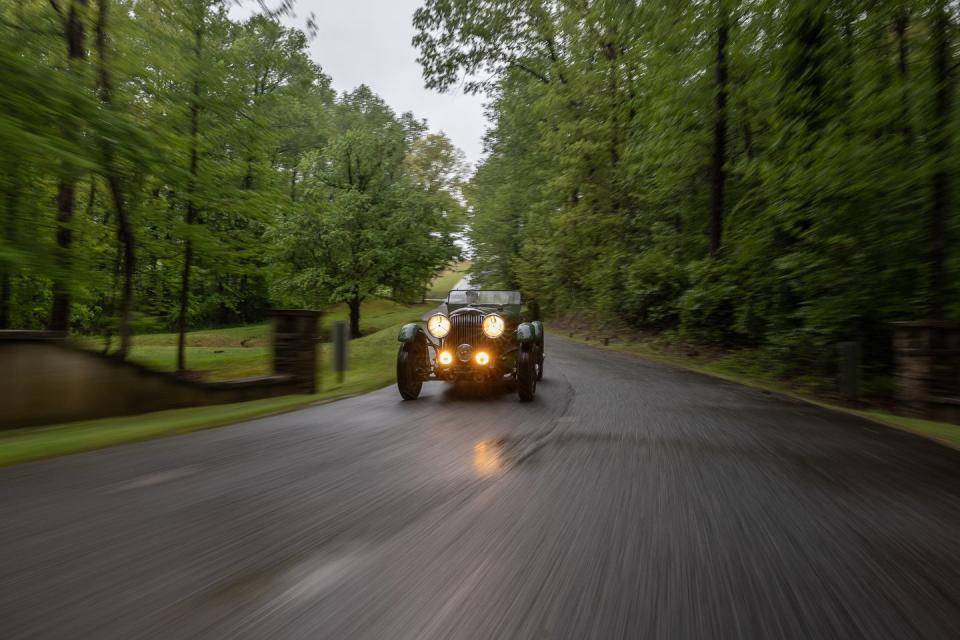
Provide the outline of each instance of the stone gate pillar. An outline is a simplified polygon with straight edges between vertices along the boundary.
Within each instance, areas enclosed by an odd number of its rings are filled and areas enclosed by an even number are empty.
[[[960,323],[927,320],[894,323],[895,334],[894,345],[896,361],[896,384],[898,407],[904,414],[935,420],[960,423]]]
[[[275,374],[290,375],[300,392],[311,394],[317,392],[318,382],[317,376],[318,322],[322,312],[313,310],[275,309],[269,312],[272,322],[273,368]]]

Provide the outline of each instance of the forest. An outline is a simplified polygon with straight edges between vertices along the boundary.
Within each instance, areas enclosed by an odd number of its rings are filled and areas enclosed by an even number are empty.
[[[524,289],[553,318],[576,315],[628,330],[746,352],[775,376],[834,376],[837,342],[856,341],[861,347],[864,373],[878,392],[888,391],[892,365],[892,322],[917,319],[960,320],[960,217],[954,185],[958,167],[954,90],[958,69],[957,2],[945,0],[700,0],[688,2],[626,2],[619,0],[428,0],[415,16],[416,43],[428,85],[442,91],[461,84],[488,97],[491,125],[485,141],[487,156],[466,187],[476,267],[489,282]]]
[[[337,95],[327,74],[308,56],[310,34],[283,25],[292,3],[234,2],[227,0],[27,0],[0,3],[0,306],[0,328],[37,329],[105,336],[105,351],[125,359],[136,334],[162,330],[180,332],[176,369],[184,370],[185,332],[192,328],[245,324],[262,320],[270,307],[348,304],[353,337],[360,336],[360,303],[374,297],[419,301],[427,284],[462,251],[455,242],[465,219],[459,191],[466,167],[460,150],[412,113],[396,113],[365,85]]]
[[[467,245],[477,275],[487,284],[521,289],[548,319],[579,318],[619,330],[747,353],[775,376],[834,376],[838,342],[859,343],[865,373],[880,393],[890,389],[893,322],[919,319],[960,320],[960,211],[955,194],[959,155],[954,93],[958,68],[958,3],[952,0],[700,0],[688,2],[633,2],[622,0],[426,0],[412,17],[415,49],[427,89],[477,92],[487,100],[486,154],[470,176],[462,152],[413,113],[396,113],[366,86],[338,94],[308,51],[311,33],[284,26],[293,4],[218,0],[24,0],[0,6],[0,327],[104,336],[105,351],[124,359],[137,333],[179,332],[177,369],[185,369],[184,338],[188,329],[258,323],[270,307],[348,305],[353,336],[360,336],[360,303],[375,297],[411,302]]]

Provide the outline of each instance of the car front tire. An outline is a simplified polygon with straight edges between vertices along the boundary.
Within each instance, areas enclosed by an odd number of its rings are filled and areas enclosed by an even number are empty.
[[[419,370],[426,355],[422,346],[417,341],[401,345],[397,358],[397,384],[400,394],[404,400],[413,400],[417,399],[421,391],[423,383]]]

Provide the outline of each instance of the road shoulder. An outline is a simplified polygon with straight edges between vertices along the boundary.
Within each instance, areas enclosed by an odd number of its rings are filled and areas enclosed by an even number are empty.
[[[897,415],[874,408],[861,410],[842,406],[808,394],[798,393],[772,381],[758,379],[711,370],[680,356],[668,356],[634,343],[615,342],[605,345],[573,335],[563,335],[559,332],[548,328],[547,333],[552,338],[564,340],[603,351],[611,351],[674,368],[689,371],[717,379],[756,389],[785,398],[806,403],[827,410],[857,417],[879,425],[915,434],[942,445],[960,451],[960,425],[933,421]]]

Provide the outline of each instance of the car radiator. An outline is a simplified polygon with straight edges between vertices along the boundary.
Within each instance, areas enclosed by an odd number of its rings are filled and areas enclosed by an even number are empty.
[[[478,313],[466,313],[456,315],[450,318],[451,324],[451,329],[444,341],[449,348],[454,349],[463,344],[469,344],[475,349],[483,347],[489,347],[490,340],[484,334],[482,328],[482,315]]]

